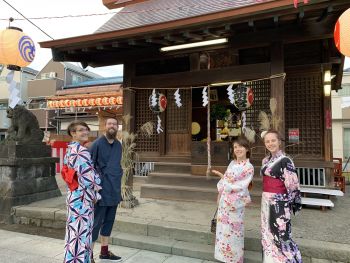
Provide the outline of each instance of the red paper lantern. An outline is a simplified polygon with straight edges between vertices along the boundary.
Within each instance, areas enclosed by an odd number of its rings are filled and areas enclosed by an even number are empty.
[[[77,105],[77,104],[76,100],[71,100],[70,103],[71,101],[71,106],[74,107],[78,106]]]
[[[335,44],[340,53],[346,56],[350,57],[350,8],[349,8],[340,16],[336,23],[334,33],[334,38]]]
[[[71,107],[71,101],[69,100],[64,100],[64,106],[67,107]]]
[[[163,112],[166,108],[167,104],[167,100],[165,95],[157,91],[154,94],[152,93],[149,98],[149,105],[150,109],[154,112]],[[153,105],[153,98],[155,101],[155,105]]]

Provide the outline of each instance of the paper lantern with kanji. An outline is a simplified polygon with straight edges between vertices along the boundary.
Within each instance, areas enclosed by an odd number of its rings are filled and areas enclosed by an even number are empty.
[[[123,103],[123,97],[122,96],[118,96],[116,100],[117,100],[117,104],[122,105]]]
[[[109,105],[109,98],[107,97],[103,97],[102,100],[102,105],[106,106]]]
[[[88,101],[89,106],[95,106],[96,105],[95,98],[90,98]]]
[[[53,104],[52,101],[47,101],[47,106],[48,108],[52,108]]]
[[[82,106],[86,107],[90,105],[89,104],[88,99],[83,99],[82,102]]]
[[[59,106],[59,101],[56,100],[52,102],[52,104],[54,108],[58,108]]]
[[[336,23],[334,33],[334,38],[335,44],[340,53],[346,56],[350,57],[350,8],[349,8],[341,15]]]
[[[234,101],[234,105],[238,110],[243,111],[247,109],[252,105],[254,98],[253,91],[251,88],[244,85],[239,85],[233,92]]]
[[[95,102],[97,106],[101,106],[102,104],[102,98],[99,97],[95,99]]]
[[[23,33],[21,29],[13,27],[8,28],[0,31],[0,64],[4,64],[9,66],[9,68],[17,70],[30,64],[34,60],[35,54],[35,46],[33,41],[30,37]]]
[[[76,102],[76,106],[78,107],[82,107],[83,106],[82,103],[82,99],[77,99]]]
[[[118,100],[114,97],[110,97],[109,100],[109,104],[112,105],[116,105],[117,101]]]
[[[166,96],[161,93],[157,91],[156,91],[150,95],[149,100],[149,105],[150,109],[154,112],[162,112],[166,109],[167,103],[167,101]]]
[[[60,108],[64,108],[65,106],[65,100],[59,100],[59,106]]]

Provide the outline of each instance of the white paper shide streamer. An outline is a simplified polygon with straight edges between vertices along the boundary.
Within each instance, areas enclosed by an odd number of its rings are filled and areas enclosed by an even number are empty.
[[[205,87],[204,89],[203,87],[202,94],[203,103],[202,104],[204,108],[208,103],[208,98],[207,87]]]
[[[157,101],[155,89],[153,89],[152,94],[151,103],[152,107],[155,107],[157,105]]]
[[[246,114],[247,113],[243,112],[241,117],[242,125],[242,132],[250,143],[254,143],[255,141],[255,136],[256,134],[254,130],[247,127],[246,124]]]
[[[10,71],[6,77],[6,82],[9,84],[9,88],[8,88],[10,96],[9,97],[9,107],[13,109],[21,100],[20,95],[20,85],[14,79],[14,71]]]
[[[232,90],[233,84],[230,84],[227,89],[227,93],[229,98],[230,103],[233,104],[234,104],[234,100],[233,89]]]
[[[161,119],[159,115],[157,117],[157,129],[156,129],[158,134],[159,134],[164,131],[163,130],[163,129],[161,125]]]
[[[181,97],[179,93],[179,88],[175,91],[174,95],[175,99],[175,104],[176,102],[177,107],[182,107],[181,98]]]

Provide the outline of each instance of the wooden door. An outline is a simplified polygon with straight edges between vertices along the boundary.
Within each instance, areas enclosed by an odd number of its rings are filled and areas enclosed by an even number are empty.
[[[191,141],[191,89],[181,89],[179,90],[182,106],[181,108],[176,106],[174,93],[176,89],[173,90],[167,90],[167,104],[166,115],[165,142],[166,140],[165,149],[167,155],[183,156],[190,155]]]

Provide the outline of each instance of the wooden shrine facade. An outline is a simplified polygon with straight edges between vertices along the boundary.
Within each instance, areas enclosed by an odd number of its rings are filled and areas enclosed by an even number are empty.
[[[194,165],[206,165],[206,150],[199,141],[192,141],[191,126],[194,116],[206,116],[205,109],[200,110],[202,97],[196,92],[196,88],[216,83],[244,81],[254,89],[255,99],[252,107],[247,110],[247,123],[259,133],[258,115],[261,110],[269,112],[269,98],[277,98],[277,112],[283,121],[278,128],[287,139],[289,128],[299,128],[301,143],[294,145],[286,144],[286,151],[294,157],[298,167],[323,167],[329,170],[332,166],[332,142],[330,120],[331,105],[329,96],[324,96],[324,72],[329,69],[334,76],[331,88],[336,90],[340,88],[344,58],[335,48],[333,38],[334,25],[339,17],[350,5],[347,1],[337,0],[316,0],[306,4],[301,3],[295,9],[291,0],[258,1],[249,0],[239,6],[234,3],[225,6],[207,0],[207,7],[197,6],[195,15],[187,15],[182,12],[185,7],[175,7],[170,0],[150,0],[125,7],[94,34],[40,43],[42,47],[52,48],[54,61],[78,61],[87,66],[101,66],[124,64],[124,114],[129,114],[134,117],[130,129],[136,131],[147,121],[156,121],[156,116],[149,108],[149,98],[153,88],[167,96],[168,104],[167,109],[161,115],[164,132],[150,137],[138,136],[138,150],[144,160],[153,161],[165,156],[178,157],[182,160],[188,160]],[[228,43],[218,45],[167,52],[160,52],[161,47],[207,40],[228,37]],[[214,164],[223,165],[227,162],[227,145],[213,142],[212,152]],[[264,152],[262,142],[257,139],[253,154],[259,163]],[[177,108],[174,102],[174,91],[180,88],[183,107]],[[138,12],[143,12],[143,20],[139,20]],[[218,90],[218,97],[228,85]],[[158,7],[157,12],[151,12]]]

